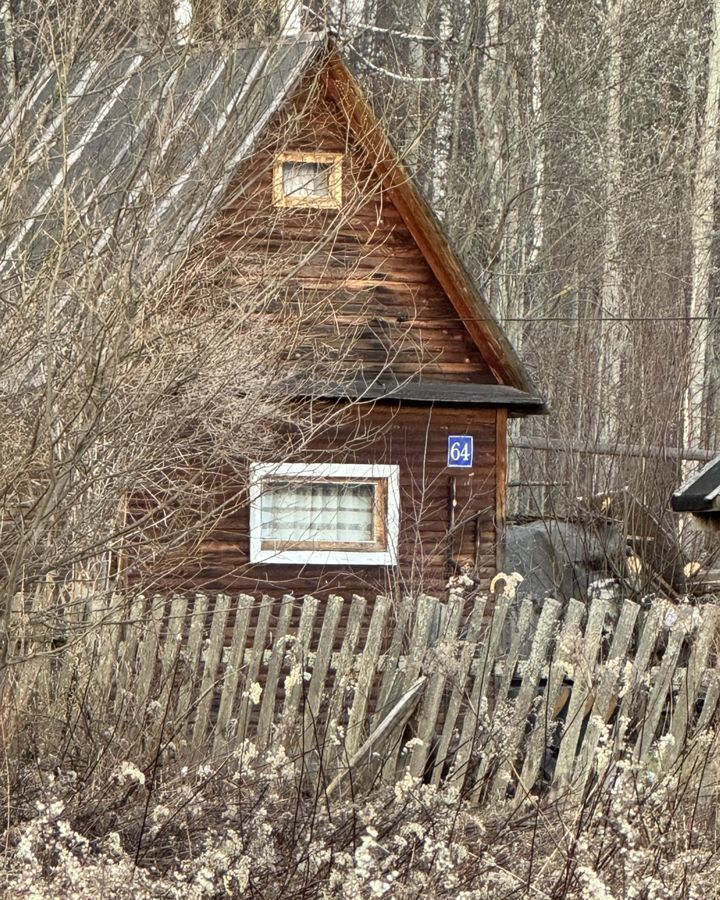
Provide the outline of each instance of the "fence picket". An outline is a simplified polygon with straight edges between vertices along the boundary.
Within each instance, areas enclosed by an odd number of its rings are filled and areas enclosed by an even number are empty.
[[[625,673],[626,682],[623,686],[623,694],[618,711],[614,742],[615,756],[619,754],[621,746],[625,740],[626,733],[639,697],[641,684],[651,660],[660,630],[665,608],[665,604],[657,604],[651,608],[645,617],[634,659],[631,664],[629,674]]]
[[[271,598],[263,595],[260,607],[251,651],[249,655],[248,668],[245,680],[245,684],[248,689],[257,681],[264,655],[270,617],[273,604]],[[247,690],[242,693],[239,705],[237,738],[241,742],[247,738],[250,715],[251,699]]]
[[[693,642],[687,667],[681,671],[681,680],[677,695],[677,702],[672,723],[671,732],[674,744],[674,760],[678,757],[683,750],[701,687],[707,658],[715,638],[720,610],[715,606],[707,606],[699,612],[700,622]]]
[[[406,629],[414,604],[412,598],[405,596],[397,608],[395,624],[391,640],[383,661],[384,665],[379,694],[371,725],[373,729],[377,727],[387,712],[389,698],[396,680],[398,664],[402,653]]]
[[[346,752],[348,757],[352,758],[358,750],[363,734],[363,730],[378,661],[382,647],[383,631],[389,605],[388,597],[379,596],[374,606],[363,653],[360,660],[356,686],[348,720],[346,735]]]
[[[465,694],[465,687],[476,648],[476,643],[482,624],[487,596],[481,595],[475,599],[456,672],[450,697],[448,703],[443,728],[436,751],[436,759],[431,778],[431,783],[437,786],[440,782],[455,729],[455,725]]]
[[[259,748],[264,749],[267,745],[273,723],[275,710],[277,689],[286,654],[287,634],[295,600],[292,595],[285,595],[283,598],[268,666],[259,715],[256,736],[256,742]]]
[[[187,605],[187,599],[185,595],[179,594],[172,597],[166,638],[161,659],[161,668],[159,701],[162,720],[166,722],[171,721],[170,708],[172,701],[172,690],[175,679],[177,662],[179,658],[183,627]]]
[[[317,726],[321,713],[323,691],[332,653],[336,628],[344,603],[343,598],[335,595],[330,595],[324,610],[322,627],[312,669],[312,675],[304,705],[304,725],[302,745],[303,750],[317,745],[319,738],[317,734]]]
[[[217,682],[217,672],[222,656],[227,615],[230,605],[230,597],[226,594],[218,594],[214,611],[205,657],[200,692],[192,738],[193,745],[196,749],[201,747],[206,738],[215,686]]]
[[[525,598],[521,603],[517,627],[513,635],[508,653],[503,661],[503,668],[499,687],[495,696],[496,700],[493,711],[493,717],[501,704],[509,703],[508,695],[521,649],[528,636],[532,622],[533,606],[531,599]],[[494,744],[495,740],[491,730],[481,756],[470,796],[472,802],[477,803],[492,762],[495,758]],[[485,698],[486,706],[489,712],[489,697],[487,692],[493,672],[498,647],[496,643],[492,656],[488,655],[482,678],[485,686],[481,696]]]
[[[586,705],[593,685],[596,665],[607,607],[607,602],[603,599],[597,598],[592,601],[581,646],[580,662],[573,669],[573,682],[565,725],[561,740],[553,781],[557,783],[567,783],[571,778],[574,766],[577,746],[584,718]]]
[[[355,651],[366,606],[366,598],[355,595],[352,599],[346,627],[345,637],[336,663],[334,684],[328,703],[328,714],[323,755],[323,767],[328,768],[333,758],[346,755],[344,742],[338,739],[338,722],[340,711],[344,704],[344,695],[353,667]]]
[[[389,694],[390,703],[394,704],[400,696],[405,695],[417,680],[423,667],[432,629],[437,619],[438,601],[425,595],[418,597],[415,621],[403,670],[399,671],[394,685]],[[383,778],[387,781],[394,780],[401,748],[402,733],[398,733],[398,739],[395,743],[389,742],[387,755],[383,765]]]
[[[158,647],[165,605],[164,598],[155,594],[151,601],[150,609],[146,613],[142,622],[142,639],[137,650],[137,659],[136,674],[133,686],[133,713],[144,734],[146,726],[145,718],[151,695],[158,655]]]
[[[140,634],[140,624],[145,604],[145,598],[141,595],[134,599],[131,607],[129,618],[125,625],[125,637],[120,645],[118,655],[118,670],[114,704],[114,714],[117,719],[122,715],[129,684],[134,670],[136,652]]]
[[[119,660],[121,632],[122,626],[122,611],[126,604],[119,594],[112,594],[106,611],[97,627],[97,654],[96,679],[98,703],[104,709],[109,707],[112,688],[117,682],[117,668]]]
[[[298,714],[298,709],[304,690],[306,669],[309,655],[309,647],[312,636],[312,628],[318,605],[318,600],[311,596],[305,596],[303,604],[297,637],[290,651],[291,661],[291,669],[285,680],[285,693],[282,716],[283,727],[288,729],[289,734],[292,730],[292,726]]]
[[[562,607],[561,603],[548,597],[543,603],[543,607],[533,639],[529,657],[523,673],[521,685],[516,698],[513,702],[513,712],[503,744],[504,758],[496,770],[490,789],[490,796],[500,800],[505,798],[507,786],[511,779],[514,769],[514,761],[524,735],[533,702],[538,692],[541,671],[547,659],[548,650],[554,635],[554,628]]]
[[[188,638],[185,653],[185,670],[183,674],[183,682],[179,692],[177,709],[179,722],[185,722],[182,730],[188,738],[190,731],[188,719],[194,706],[194,690],[197,672],[199,668],[208,601],[207,596],[199,593],[195,595],[193,606],[190,612],[190,621],[188,629]]]
[[[493,672],[495,658],[502,636],[506,617],[512,602],[510,596],[502,594],[498,599],[485,640],[480,642],[477,647],[478,655],[471,664],[470,671],[474,676],[473,686],[466,708],[454,765],[450,774],[450,779],[462,785],[466,777],[484,707],[487,706],[487,687]]]
[[[227,750],[235,734],[235,729],[231,729],[232,713],[236,703],[237,690],[243,663],[250,613],[254,601],[252,597],[242,593],[238,598],[238,603],[232,639],[224,674],[214,742],[214,751],[218,752],[223,749]]]
[[[618,620],[607,660],[600,670],[594,701],[590,716],[575,763],[575,771],[573,775],[573,783],[579,790],[583,788],[595,765],[597,748],[603,731],[612,712],[612,702],[621,673],[620,668],[622,662],[626,657],[628,647],[632,638],[639,607],[630,601],[625,599]]]
[[[412,776],[419,777],[423,774],[431,747],[432,739],[435,733],[437,720],[447,676],[446,670],[441,668],[431,675],[420,708],[416,738],[420,742],[414,747],[410,761],[409,770]],[[460,624],[460,619],[464,603],[464,598],[451,595],[443,631],[439,636],[441,640],[454,641]]]
[[[528,738],[523,766],[519,777],[515,797],[515,805],[522,803],[531,792],[537,781],[551,734],[559,713],[559,704],[566,676],[572,667],[570,656],[582,624],[586,609],[584,603],[570,599],[562,626],[548,670],[547,683],[543,700],[535,725]]]
[[[687,616],[681,615],[679,621],[668,623],[668,639],[661,663],[656,671],[654,681],[649,696],[644,717],[635,746],[635,758],[641,760],[645,758],[655,737],[655,733],[666,702],[668,691],[671,686],[674,669],[686,634]],[[666,623],[670,613],[669,612],[666,616]],[[682,613],[689,612],[682,609]]]

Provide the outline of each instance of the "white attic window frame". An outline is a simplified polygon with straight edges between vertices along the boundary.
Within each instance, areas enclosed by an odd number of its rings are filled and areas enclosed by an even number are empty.
[[[273,170],[273,202],[276,207],[286,208],[323,209],[339,209],[342,204],[342,169],[343,155],[339,153],[319,152],[287,151],[276,155]],[[318,167],[326,177],[327,190],[321,193],[323,187],[314,185],[312,173],[308,172],[308,183],[307,190],[302,190],[302,185],[294,191],[288,189],[288,183],[292,178],[292,167]]]
[[[337,566],[393,566],[397,564],[400,511],[399,466],[393,465],[318,463],[253,463],[250,468],[250,561],[254,563]],[[276,539],[267,534],[271,506],[262,499],[268,497],[271,487],[284,482],[289,485],[306,484],[373,486],[373,539],[356,541],[332,540],[315,540],[312,535],[312,524],[308,520],[308,538]]]

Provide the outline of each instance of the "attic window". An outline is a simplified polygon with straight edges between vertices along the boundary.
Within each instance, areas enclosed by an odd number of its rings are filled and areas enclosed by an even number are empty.
[[[284,152],[276,158],[273,175],[273,197],[276,206],[298,208],[340,208],[342,199],[342,154],[318,153]]]
[[[307,464],[254,464],[251,469],[251,506],[250,511],[251,561],[284,564],[358,565],[394,565],[396,561],[399,512],[398,466],[389,465]]]

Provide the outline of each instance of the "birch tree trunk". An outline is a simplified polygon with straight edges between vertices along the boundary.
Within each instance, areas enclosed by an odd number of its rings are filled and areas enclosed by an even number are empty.
[[[714,225],[714,205],[717,187],[717,168],[716,157],[720,111],[720,0],[714,0],[712,28],[708,52],[707,92],[703,119],[699,135],[692,207],[692,285],[688,313],[688,353],[687,382],[683,405],[683,440],[686,447],[701,446],[704,435],[704,411],[706,399],[706,361],[708,356],[710,328],[709,317],[711,310],[710,298],[712,265],[712,248]],[[686,464],[684,475],[688,475],[694,466]]]
[[[619,207],[623,174],[621,141],[622,91],[623,77],[622,60],[624,7],[626,0],[610,0],[607,23],[608,51],[607,92],[607,114],[604,140],[605,148],[605,183],[604,240],[600,314],[601,318],[600,339],[600,357],[598,369],[597,412],[599,419],[599,437],[607,441],[616,436],[617,416],[614,407],[617,398],[622,395],[621,378],[624,351],[623,328],[619,321],[622,314],[620,247],[620,214]]]
[[[15,92],[16,88],[15,60],[14,43],[14,18],[10,3],[10,0],[4,0],[0,5],[0,24],[2,25],[4,45],[3,52],[5,68],[5,89],[8,97],[12,96]]]

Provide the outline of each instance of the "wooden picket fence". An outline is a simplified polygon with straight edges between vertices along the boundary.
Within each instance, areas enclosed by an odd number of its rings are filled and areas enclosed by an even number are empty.
[[[361,597],[305,599],[182,595],[110,601],[106,607],[83,603],[53,620],[54,643],[63,624],[76,637],[63,652],[37,656],[31,703],[39,714],[61,721],[70,693],[92,708],[92,717],[143,745],[189,759],[206,759],[209,750],[228,759],[240,757],[250,741],[259,752],[279,744],[308,773],[322,772],[328,791],[342,790],[347,781],[379,776],[391,780],[406,772],[435,784],[451,781],[471,800],[515,798],[514,803],[543,788],[581,790],[610,778],[619,761],[635,761],[664,772],[687,762],[711,732],[720,691],[720,660],[715,646],[720,605],[677,606],[657,598],[646,609],[626,599],[618,610],[601,597],[589,605],[545,599],[537,608],[528,600],[474,598],[453,594],[444,602],[424,596],[395,603],[381,596],[369,604]],[[41,647],[43,637],[27,608],[23,608],[25,651]]]

